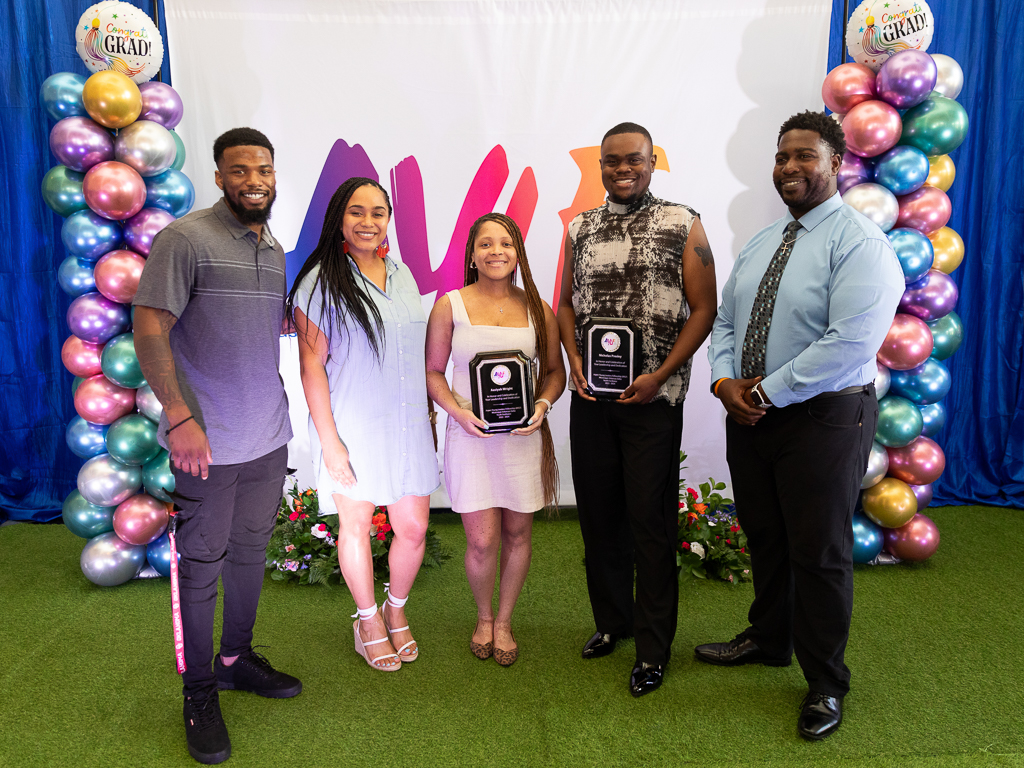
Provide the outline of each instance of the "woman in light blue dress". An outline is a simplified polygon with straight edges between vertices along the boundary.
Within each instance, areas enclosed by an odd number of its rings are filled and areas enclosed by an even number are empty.
[[[418,648],[408,628],[404,606],[423,559],[431,493],[440,486],[425,384],[424,349],[426,322],[417,286],[409,269],[388,257],[385,241],[392,211],[386,190],[368,178],[352,178],[341,185],[329,203],[319,243],[298,274],[287,302],[298,332],[302,383],[310,413],[309,433],[320,507],[325,515],[336,507],[340,522],[338,550],[340,568],[356,603],[358,617],[353,627],[355,648],[372,668],[392,672],[418,657]],[[390,587],[383,609],[377,612],[369,534],[375,506],[387,506],[394,537],[389,553]]]

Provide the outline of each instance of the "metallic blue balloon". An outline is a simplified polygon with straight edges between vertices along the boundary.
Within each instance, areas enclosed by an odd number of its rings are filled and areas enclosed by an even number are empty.
[[[106,452],[105,437],[110,426],[106,425],[93,424],[76,415],[69,423],[66,429],[66,442],[70,450],[77,456],[84,459],[88,459]],[[73,390],[78,388],[73,385]]]
[[[854,538],[853,553],[853,562],[864,564],[871,562],[881,551],[884,543],[883,529],[870,520],[863,513],[854,513],[852,523]]]
[[[63,520],[68,530],[81,538],[90,539],[96,536],[113,530],[113,515],[116,507],[104,507],[93,504],[81,496],[80,492],[76,489],[70,493],[63,503],[62,514]]]
[[[890,392],[911,401],[914,405],[923,406],[938,402],[947,394],[951,385],[951,378],[947,368],[940,361],[930,357],[921,366],[905,371],[892,370]]]
[[[169,577],[171,568],[171,553],[169,537],[166,531],[160,537],[149,544],[146,552],[148,563],[162,576]],[[178,557],[179,562],[181,557],[179,552]]]
[[[96,291],[94,275],[94,263],[74,256],[69,256],[59,266],[57,272],[57,281],[62,290],[71,297],[76,297],[87,293]]]
[[[144,179],[147,191],[145,207],[156,207],[164,210],[179,218],[190,211],[195,201],[195,190],[187,176],[178,170],[171,168],[161,174]]]
[[[67,117],[88,115],[83,103],[82,94],[86,80],[84,76],[70,72],[59,72],[47,78],[43,83],[40,89],[40,99],[43,106],[52,119],[59,120]]]
[[[932,356],[939,360],[945,360],[957,351],[964,338],[964,329],[962,321],[955,311],[951,311],[945,316],[927,323],[931,331],[934,342]]]
[[[920,408],[922,414],[923,422],[922,436],[934,438],[943,427],[946,421],[947,413],[945,406],[940,402],[936,402]]]
[[[895,146],[876,159],[874,170],[874,182],[885,186],[897,196],[908,194],[922,187],[930,174],[930,167],[927,155],[919,149],[909,146]]]
[[[899,260],[907,285],[921,281],[927,274],[933,263],[934,257],[934,246],[928,238],[916,229],[906,228],[894,228],[887,234]]]
[[[65,220],[61,232],[62,241],[68,253],[90,262],[95,262],[106,253],[118,247],[123,240],[121,224],[102,217],[90,210],[83,210],[74,213]]]

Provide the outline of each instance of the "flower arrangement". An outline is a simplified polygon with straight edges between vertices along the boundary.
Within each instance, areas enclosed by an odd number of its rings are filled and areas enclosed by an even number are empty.
[[[282,500],[277,516],[275,528],[268,545],[266,565],[274,581],[295,581],[300,584],[322,584],[328,587],[336,576],[338,584],[342,581],[337,555],[337,540],[339,528],[339,519],[337,513],[320,517],[317,493],[310,488],[300,492],[296,482]],[[386,507],[377,507],[371,521],[369,532],[375,579],[387,578],[388,573],[388,554],[394,535]],[[423,565],[427,567],[438,567],[452,556],[442,547],[440,539],[432,524],[428,524]]]
[[[751,566],[750,556],[747,550],[747,538],[736,517],[732,500],[722,496],[718,491],[725,490],[725,484],[709,477],[708,482],[699,484],[699,492],[680,479],[677,563],[681,566],[681,572],[697,578],[722,580],[735,584],[751,580],[750,570]],[[684,469],[685,453],[680,452],[680,469]]]

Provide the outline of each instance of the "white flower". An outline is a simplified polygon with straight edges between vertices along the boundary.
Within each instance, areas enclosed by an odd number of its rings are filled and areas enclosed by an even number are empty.
[[[693,542],[690,547],[690,551],[696,554],[703,560],[706,555],[705,551],[703,547],[700,543]]]
[[[328,537],[329,533],[328,529],[326,525],[321,523],[313,526],[311,530],[311,534],[316,537],[321,539],[325,539]]]

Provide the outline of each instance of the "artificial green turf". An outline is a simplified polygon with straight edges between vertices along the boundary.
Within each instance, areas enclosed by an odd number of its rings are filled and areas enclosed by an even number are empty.
[[[842,766],[846,768],[1024,766],[1021,586],[1024,516],[1020,510],[963,507],[928,510],[943,534],[940,551],[922,564],[857,569],[854,619],[847,659],[854,679],[840,732],[815,745],[797,738],[794,724],[805,686],[797,664],[787,669],[710,667],[693,661],[693,645],[730,638],[743,627],[752,588],[684,581],[673,657],[662,690],[636,701],[626,688],[634,647],[627,641],[610,657],[584,663],[578,652],[593,629],[586,591],[578,526],[572,518],[535,523],[533,566],[515,616],[521,659],[509,669],[475,659],[467,648],[476,613],[460,560],[465,538],[456,515],[434,516],[439,533],[456,556],[441,569],[422,571],[407,609],[422,655],[393,675],[374,672],[354,653],[348,591],[265,582],[255,637],[274,664],[302,678],[305,691],[293,700],[275,701],[229,691],[220,696],[234,746],[230,766],[265,766]],[[109,590],[89,584],[78,569],[82,541],[59,525],[0,527],[0,766],[194,766],[185,749],[179,680],[173,668],[168,580],[137,581]]]

